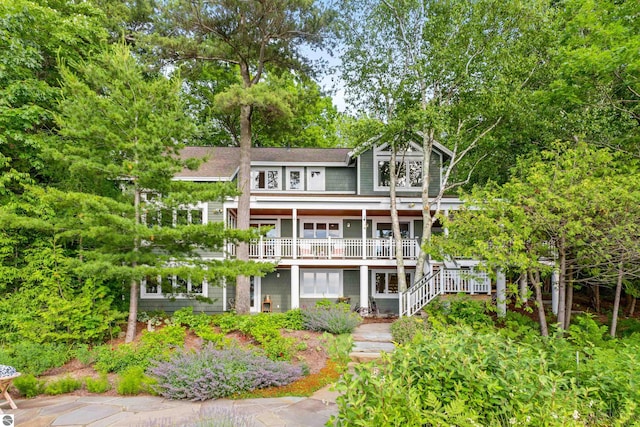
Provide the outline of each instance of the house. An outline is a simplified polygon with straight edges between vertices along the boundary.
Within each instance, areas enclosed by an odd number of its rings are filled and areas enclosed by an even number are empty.
[[[251,227],[272,227],[265,236],[250,244],[250,259],[275,263],[276,269],[264,277],[251,277],[251,311],[258,312],[264,309],[281,312],[298,307],[310,306],[320,299],[347,299],[351,305],[368,306],[370,299],[374,299],[380,313],[411,314],[438,294],[449,292],[490,293],[490,283],[485,273],[473,270],[478,261],[460,259],[453,265],[432,262],[425,271],[430,274],[403,296],[399,295],[392,237],[389,190],[389,149],[383,144],[357,154],[348,149],[284,148],[253,148],[251,166]],[[422,150],[418,144],[411,144],[401,158],[401,175],[398,181],[397,197],[407,282],[413,284],[423,222],[421,211]],[[185,299],[168,300],[157,283],[141,283],[140,309],[173,311],[185,305],[194,305],[195,311],[218,312],[229,309],[235,294],[234,283],[227,283],[224,287],[190,283],[183,279],[183,286],[215,300],[213,305]],[[234,147],[186,147],[181,156],[209,159],[196,171],[183,170],[174,179],[198,182],[233,181],[238,175],[239,149]],[[222,221],[230,227],[234,226],[237,215],[237,199],[223,202],[202,203],[184,215],[186,221]],[[435,196],[439,191],[443,163],[451,153],[439,143],[431,158],[430,196]],[[457,209],[462,203],[456,197],[445,197],[440,205],[444,212]],[[204,254],[210,257],[233,257],[235,248],[230,244],[223,253]],[[431,231],[435,233],[445,232],[436,224]]]

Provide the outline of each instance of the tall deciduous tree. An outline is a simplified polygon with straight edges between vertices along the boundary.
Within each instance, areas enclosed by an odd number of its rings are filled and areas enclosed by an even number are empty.
[[[225,93],[218,95],[217,103],[222,107],[235,108],[239,115],[240,141],[240,164],[238,176],[238,187],[241,192],[238,201],[237,227],[242,230],[249,230],[250,204],[250,152],[252,144],[252,119],[255,108],[268,107],[275,110],[289,111],[281,93],[275,93],[261,82],[268,68],[305,69],[305,63],[300,52],[301,46],[322,47],[331,16],[317,2],[306,0],[218,0],[214,1],[196,0],[172,0],[165,3],[165,11],[161,22],[166,37],[163,43],[179,59],[193,59],[233,65],[239,70],[241,83],[230,86]],[[249,289],[249,276],[238,276],[236,290],[236,308],[239,313],[248,313],[250,304]],[[248,260],[248,244],[239,244],[236,255],[239,260]]]
[[[423,150],[423,229],[421,233],[423,243],[430,241],[432,226],[440,212],[440,201],[445,192],[468,181],[469,175],[455,180],[454,168],[472,151],[485,141],[490,133],[499,123],[504,112],[504,103],[525,85],[538,66],[539,54],[536,48],[541,25],[545,20],[545,9],[542,2],[527,3],[486,0],[470,2],[461,0],[427,1],[360,0],[343,2],[343,34],[346,44],[343,60],[343,75],[351,101],[363,111],[388,121],[390,111],[395,121],[402,121],[420,137]],[[437,140],[454,152],[443,173],[442,189],[434,199],[429,197],[429,171],[431,154]],[[417,262],[416,277],[422,276],[427,254],[421,249]],[[472,166],[467,168],[470,175]]]

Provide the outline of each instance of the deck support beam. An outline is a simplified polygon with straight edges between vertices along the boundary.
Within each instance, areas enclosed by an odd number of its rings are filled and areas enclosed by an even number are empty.
[[[503,270],[498,268],[496,278],[496,293],[497,315],[500,317],[506,317],[506,278]]]
[[[552,295],[552,311],[554,315],[558,315],[559,297],[559,271],[554,268],[551,279]]]
[[[359,305],[362,307],[368,307],[369,303],[369,270],[367,265],[361,265],[360,268],[360,301]]]
[[[298,265],[292,265],[291,268],[291,309],[300,308],[300,274]]]

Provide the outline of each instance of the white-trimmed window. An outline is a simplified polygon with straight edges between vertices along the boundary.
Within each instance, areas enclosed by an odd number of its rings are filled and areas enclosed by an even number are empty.
[[[398,293],[398,276],[396,270],[372,270],[372,279],[373,295],[378,298],[382,298],[397,297]],[[405,272],[407,286],[411,286],[412,282],[413,273],[409,272]]]
[[[342,282],[342,274],[340,270],[301,270],[300,275],[300,298],[337,298],[341,296],[343,287]]]
[[[325,191],[325,167],[307,167],[307,191]]]
[[[186,206],[175,209],[171,209],[162,207],[161,202],[149,200],[144,206],[142,212],[141,221],[150,227],[158,225],[165,227],[174,227],[178,225],[198,224],[202,224],[206,222],[205,218],[207,209],[206,204],[200,203],[194,205]]]
[[[196,282],[190,278],[185,279],[179,276],[174,275],[162,276],[147,276],[141,280],[141,298],[149,299],[156,298],[165,298],[164,288],[167,294],[176,298],[182,298],[188,295],[195,296],[199,296],[208,297],[208,288],[206,280]]]
[[[295,190],[304,191],[305,177],[303,168],[286,168],[286,190]]]
[[[303,222],[302,227],[302,238],[340,238],[342,235],[341,222],[337,221],[316,221],[312,222]]]
[[[251,190],[282,190],[281,169],[269,169],[263,168],[261,169],[253,169],[251,172]]]
[[[403,151],[398,153],[396,158],[397,190],[420,190],[422,185],[423,173],[423,160],[422,151],[416,144],[410,143]],[[391,182],[390,160],[391,156],[391,152],[386,144],[375,149],[374,154],[374,185],[376,190],[385,190],[389,189]],[[437,162],[432,162],[431,167],[434,167]]]

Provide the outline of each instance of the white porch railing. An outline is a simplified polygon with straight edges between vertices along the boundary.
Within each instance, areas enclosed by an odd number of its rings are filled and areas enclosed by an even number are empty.
[[[453,269],[441,268],[429,275],[425,276],[399,295],[399,309],[400,317],[405,316],[411,316],[419,311],[432,300],[439,295],[450,293],[467,293],[471,294],[482,293],[491,294],[491,284],[489,275],[485,272],[479,271],[472,269]]]
[[[303,259],[392,259],[396,256],[393,238],[375,238],[363,240],[358,238],[337,238],[309,239],[299,238],[295,240],[295,249],[293,238],[262,238],[249,244],[249,255],[251,259],[269,260],[278,259],[292,259],[295,253],[296,258]],[[402,244],[403,258],[408,259],[416,259],[419,249],[417,241],[412,239],[403,239]],[[234,253],[232,248],[229,253]]]

